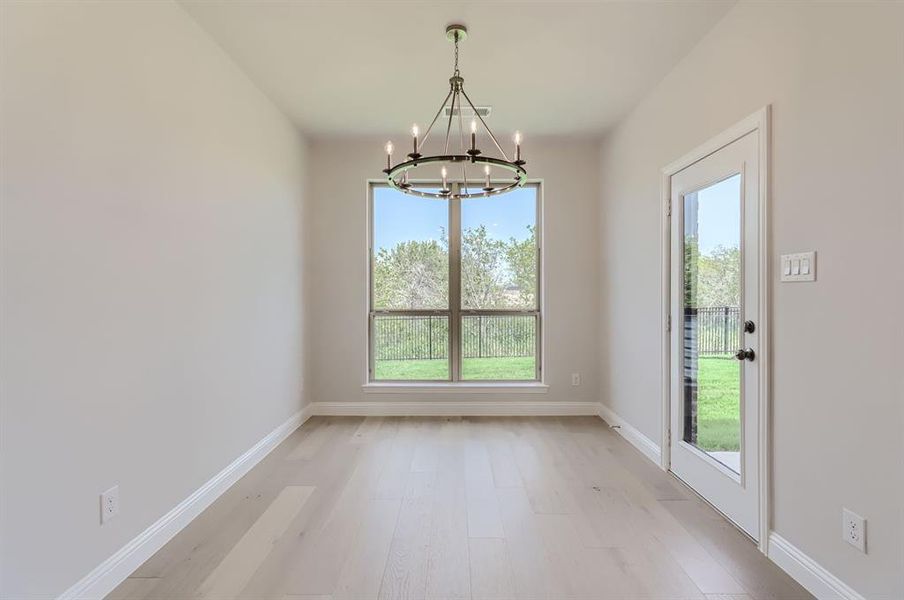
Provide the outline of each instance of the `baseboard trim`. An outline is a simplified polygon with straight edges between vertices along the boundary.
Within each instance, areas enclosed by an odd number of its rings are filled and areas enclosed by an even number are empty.
[[[580,416],[595,415],[603,419],[631,444],[656,464],[661,465],[661,447],[603,404],[592,402],[324,402],[310,404],[288,419],[148,528],[59,596],[59,600],[102,599],[169,541],[307,420],[313,415],[334,416]],[[865,600],[865,598],[780,535],[771,531],[768,540],[768,558],[820,600]]]
[[[766,556],[819,600],[865,600],[865,598],[787,540],[775,532],[769,532]],[[599,416],[611,426],[616,427],[617,432],[658,466],[661,466],[661,447],[627,422],[605,404],[599,403]]]
[[[114,589],[142,564],[170,540],[308,419],[313,413],[310,403],[276,428],[193,493],[62,594],[58,600],[69,600],[102,599]]]
[[[806,589],[820,600],[865,600],[865,598],[780,535],[771,531],[768,541],[768,557]]]
[[[391,402],[369,401],[367,402],[317,402],[312,405],[313,414],[327,416],[586,416],[599,414],[599,404],[595,402],[447,402],[440,401],[422,402]]]
[[[656,443],[630,424],[611,409],[603,403],[598,403],[599,409],[598,415],[631,444],[646,456],[658,466],[661,466],[661,459],[662,455],[660,445]]]

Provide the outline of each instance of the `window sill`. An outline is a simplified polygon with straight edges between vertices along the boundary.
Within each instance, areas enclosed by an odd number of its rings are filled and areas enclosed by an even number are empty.
[[[382,393],[386,394],[409,393],[473,394],[477,393],[490,394],[543,394],[547,393],[549,386],[540,382],[520,382],[465,383],[461,382],[439,383],[402,383],[396,382],[380,383],[376,382],[362,385],[362,390],[366,393]]]

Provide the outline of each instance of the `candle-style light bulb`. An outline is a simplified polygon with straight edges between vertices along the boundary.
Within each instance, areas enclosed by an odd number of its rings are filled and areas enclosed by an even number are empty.
[[[476,141],[477,123],[476,119],[472,119],[470,127],[470,132],[471,149],[472,151],[476,150]]]
[[[413,141],[413,151],[416,155],[418,152],[419,143],[418,145],[419,128],[417,124],[413,124],[411,130]]]
[[[388,141],[385,146],[385,150],[387,154],[387,169],[391,169],[391,163],[394,147],[392,142]]]
[[[442,183],[442,187],[443,191],[449,190],[448,186],[447,181],[447,171],[446,167],[442,167],[441,170]]]
[[[488,191],[491,187],[491,182],[490,177],[491,169],[489,165],[485,165],[484,169],[485,177],[485,182],[484,189]]]
[[[515,151],[515,161],[521,160],[521,149],[522,135],[520,131],[516,131],[514,135]]]

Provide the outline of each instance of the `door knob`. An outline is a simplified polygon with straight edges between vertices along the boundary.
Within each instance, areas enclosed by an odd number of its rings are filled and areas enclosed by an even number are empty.
[[[744,360],[753,361],[755,357],[755,353],[753,349],[749,348],[744,349],[739,349],[734,355],[737,360]]]

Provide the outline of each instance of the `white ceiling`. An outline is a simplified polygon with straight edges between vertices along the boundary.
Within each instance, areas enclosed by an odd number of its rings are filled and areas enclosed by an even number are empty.
[[[446,94],[452,67],[452,45],[444,36],[445,25],[459,21],[469,26],[470,38],[461,45],[460,67],[469,96],[477,105],[493,105],[490,126],[505,134],[519,128],[527,135],[599,135],[631,109],[697,42],[734,5],[734,0],[643,2],[506,2],[302,1],[180,0],[185,9],[233,58],[262,90],[305,132],[314,136],[374,135],[406,132],[412,122],[428,123]]]

